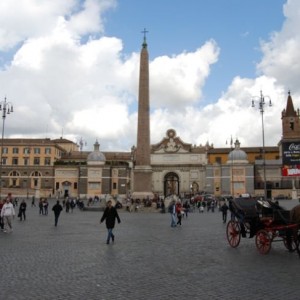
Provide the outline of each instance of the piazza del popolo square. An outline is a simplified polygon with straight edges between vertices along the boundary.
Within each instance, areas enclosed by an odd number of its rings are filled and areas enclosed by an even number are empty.
[[[173,195],[182,196],[191,196],[204,192],[216,196],[248,194],[271,199],[279,195],[295,199],[299,197],[297,191],[300,187],[299,179],[300,173],[300,135],[299,110],[295,110],[291,93],[287,95],[286,107],[282,108],[281,120],[273,120],[282,124],[282,135],[278,137],[278,145],[271,146],[243,147],[237,138],[230,143],[230,147],[214,148],[213,144],[195,145],[181,139],[174,128],[165,128],[165,136],[151,144],[150,139],[150,112],[149,69],[148,46],[144,35],[140,58],[137,136],[137,143],[128,152],[108,152],[100,148],[100,141],[95,140],[94,151],[82,151],[82,145],[62,137],[55,139],[43,138],[3,138],[1,146],[1,188],[0,192],[1,198],[10,193],[15,197],[51,197],[56,198],[71,197],[84,199],[97,196],[102,197],[110,196],[115,198],[152,199]]]

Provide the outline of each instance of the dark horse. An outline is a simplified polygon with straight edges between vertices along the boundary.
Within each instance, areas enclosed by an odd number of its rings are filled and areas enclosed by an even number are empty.
[[[298,223],[300,227],[300,204],[296,206],[291,210],[290,214],[291,220],[291,222],[296,223]]]

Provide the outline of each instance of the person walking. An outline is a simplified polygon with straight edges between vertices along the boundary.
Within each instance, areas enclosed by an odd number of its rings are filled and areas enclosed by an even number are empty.
[[[45,198],[43,202],[43,205],[44,215],[48,215],[48,208],[49,204],[47,198]]]
[[[31,207],[35,206],[33,207],[37,206],[35,204],[35,196],[32,196],[32,197]]]
[[[106,227],[108,231],[108,234],[106,243],[109,244],[110,242],[110,240],[111,238],[113,243],[115,241],[115,237],[113,233],[113,229],[115,225],[116,218],[119,224],[121,221],[117,211],[115,207],[112,206],[112,202],[110,199],[107,203],[107,206],[104,211],[102,217],[100,221],[100,225],[105,219],[106,223]]]
[[[52,211],[54,212],[55,220],[55,226],[57,226],[58,220],[60,214],[63,209],[63,208],[60,204],[59,200],[57,200],[57,203],[53,206]]]
[[[40,198],[39,203],[39,214],[42,215],[44,214],[44,211],[43,200],[44,199]]]
[[[205,206],[204,202],[201,202],[199,210],[199,213],[204,213],[204,204]]]
[[[180,202],[178,201],[176,204],[176,208],[177,220],[177,224],[175,225],[180,225],[181,227],[182,223],[181,225],[182,215],[182,206]]]
[[[185,216],[187,218],[188,218],[188,214],[190,209],[190,206],[187,200],[186,200],[184,204],[183,205]]]
[[[0,201],[0,227],[3,232],[4,228],[4,223],[3,219],[1,215],[1,211],[4,204],[4,202],[1,198]]]
[[[176,227],[176,209],[175,200],[173,200],[169,206],[168,209],[168,211],[171,215],[171,227]]]
[[[23,218],[25,222],[26,219],[26,215],[25,213],[26,211],[27,205],[24,199],[23,199],[21,203],[19,208],[19,212],[18,216],[20,219],[21,222],[22,220]]]
[[[223,224],[224,223],[226,223],[227,219],[227,213],[229,208],[226,203],[225,201],[221,207],[222,215]]]
[[[65,203],[66,209],[66,213],[68,213],[70,209],[70,200],[68,197],[66,200],[66,205]]]
[[[3,206],[1,212],[1,217],[3,218],[4,224],[4,232],[11,232],[13,231],[12,226],[12,219],[14,218],[15,214],[15,212],[13,204],[11,202],[9,197],[6,198],[6,202]]]

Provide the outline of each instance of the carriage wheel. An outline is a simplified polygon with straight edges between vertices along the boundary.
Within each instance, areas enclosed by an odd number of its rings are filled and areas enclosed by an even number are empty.
[[[230,220],[227,225],[227,229],[226,231],[228,243],[229,243],[231,247],[235,248],[238,247],[241,238],[240,227],[239,223],[236,221],[234,221]]]
[[[262,254],[268,254],[271,248],[272,238],[272,237],[267,231],[263,230],[259,230],[256,235],[256,239],[255,239],[257,250]]]

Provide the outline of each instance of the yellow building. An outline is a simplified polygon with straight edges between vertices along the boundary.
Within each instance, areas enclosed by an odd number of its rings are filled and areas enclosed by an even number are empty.
[[[214,148],[210,147],[207,154],[208,164],[213,164],[215,163],[224,164],[227,162],[229,153],[235,148]],[[262,147],[241,147],[241,150],[245,151],[247,154],[248,159],[249,163],[250,163],[254,164],[256,159],[257,160],[262,159]],[[279,159],[279,147],[271,146],[273,147],[265,147],[265,156],[266,160],[274,160]]]
[[[62,157],[62,154],[76,149],[77,145],[71,141],[64,139],[60,139],[52,140],[48,138],[42,139],[27,139],[22,138],[18,139],[2,139],[1,156],[2,164],[0,164],[0,196],[7,195],[8,192],[12,193],[16,196],[21,195],[41,197],[48,197],[54,193],[54,174],[53,169],[54,163]]]

